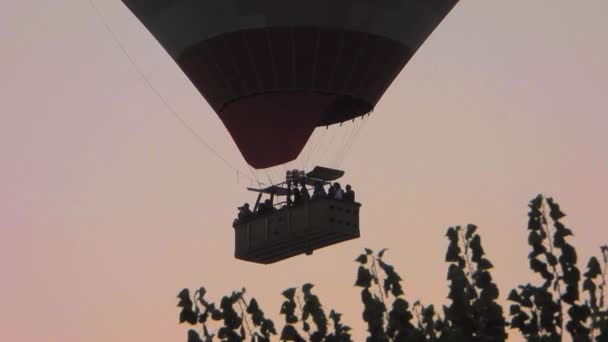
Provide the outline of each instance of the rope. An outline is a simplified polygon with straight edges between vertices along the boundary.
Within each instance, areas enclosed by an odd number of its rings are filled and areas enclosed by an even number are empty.
[[[250,169],[254,177],[255,177],[255,181],[258,185],[261,189],[264,184],[265,183],[260,182],[259,177],[257,172],[253,167],[249,166]],[[254,180],[251,180],[253,184],[253,182]]]
[[[340,157],[339,161],[338,162],[338,166],[341,167],[345,159],[348,155],[351,149],[351,148],[358,137],[361,131],[367,122],[368,121],[364,119],[364,115],[360,124],[356,129],[356,130],[350,138],[349,137],[350,142],[346,148],[344,152]]]
[[[346,154],[353,142],[357,132],[362,125],[363,119],[357,118],[353,120],[353,122],[348,124],[349,126],[348,131],[343,139],[343,142],[340,147],[336,154],[335,159],[337,165],[340,165]]]
[[[116,45],[128,59],[135,70],[148,86],[159,98],[174,117],[185,128],[209,151],[216,157],[222,161],[225,165],[237,173],[237,178],[239,174],[247,177],[250,181],[254,181],[253,177],[235,167],[229,162],[209,144],[205,140],[202,136],[191,127],[177,112],[151,83],[147,77],[139,67],[132,56],[128,52],[106,21],[104,15],[96,5],[93,0],[89,0],[89,3],[106,29],[113,39]]]
[[[310,159],[312,155],[317,155],[317,152],[324,141],[327,134],[328,130],[327,128],[321,128],[320,134],[316,128],[312,135],[312,141],[308,144],[308,148],[302,162],[306,167],[309,166]]]

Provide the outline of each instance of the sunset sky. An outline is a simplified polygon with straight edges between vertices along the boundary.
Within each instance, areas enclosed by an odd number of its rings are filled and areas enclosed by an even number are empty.
[[[87,0],[22,0],[0,2],[0,340],[57,342],[186,341],[186,326],[179,326],[176,294],[185,287],[207,286],[209,298],[219,301],[221,296],[244,286],[258,300],[266,313],[280,323],[281,290],[311,281],[328,312],[332,307],[344,313],[344,322],[354,327],[358,341],[364,335],[358,289],[352,286],[357,268],[353,260],[364,247],[389,249],[387,256],[403,277],[407,298],[439,305],[446,302],[445,229],[451,225],[477,223],[486,252],[496,268],[492,271],[504,301],[511,287],[538,280],[527,267],[527,202],[540,192],[556,198],[568,216],[565,221],[574,232],[580,267],[608,241],[605,217],[608,188],[608,25],[606,0],[462,0],[412,59],[366,121],[343,164],[346,183],[352,184],[361,203],[362,238],[266,267],[233,259],[233,220],[238,205],[256,198],[244,188],[251,185],[215,156],[181,124],[143,78],[138,69],[178,114],[214,149],[239,170],[249,170],[217,116],[167,54],[119,0],[94,0],[104,19],[138,67],[130,62]]]

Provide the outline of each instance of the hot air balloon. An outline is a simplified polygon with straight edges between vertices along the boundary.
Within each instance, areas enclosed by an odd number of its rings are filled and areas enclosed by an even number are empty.
[[[289,162],[297,158],[316,128],[355,119],[371,112],[387,89],[413,55],[459,0],[122,0],[162,45],[216,112],[235,142],[245,160],[255,169],[263,169]],[[360,237],[359,217],[361,204],[354,200],[354,191],[349,196],[325,195],[325,186],[342,191],[335,181],[344,175],[344,171],[318,166],[311,171],[289,170],[283,182],[249,190],[259,194],[252,211],[247,204],[239,208],[239,215],[234,222],[236,258],[264,264],[273,263],[302,253],[311,254],[314,250]],[[313,188],[315,193],[309,199],[301,196]]]
[[[247,162],[257,170],[293,161],[302,150],[315,128],[347,121],[371,112],[389,86],[413,55],[459,0],[122,0],[167,51],[219,116]]]

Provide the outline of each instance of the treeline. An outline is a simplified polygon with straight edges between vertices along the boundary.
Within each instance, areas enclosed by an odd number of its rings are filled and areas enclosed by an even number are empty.
[[[444,259],[448,262],[449,304],[438,309],[431,305],[425,305],[418,301],[410,302],[404,294],[401,277],[384,258],[385,249],[376,253],[367,249],[355,259],[359,265],[354,286],[361,287],[362,317],[367,326],[367,342],[411,341],[506,341],[510,329],[517,330],[529,341],[560,341],[568,335],[573,341],[608,341],[608,305],[605,298],[608,258],[608,245],[600,248],[600,258],[590,257],[583,272],[577,266],[577,251],[567,240],[574,233],[560,221],[565,215],[554,200],[539,195],[529,203],[528,237],[530,269],[543,279],[539,284],[526,283],[511,290],[507,296],[509,306],[506,310],[496,302],[501,294],[491,275],[493,267],[484,250],[475,225],[449,227],[446,235],[450,242]],[[283,322],[280,328],[265,315],[254,298],[248,299],[244,289],[223,297],[218,305],[207,300],[203,286],[192,294],[187,288],[179,292],[180,322],[199,327],[188,331],[188,342],[232,341],[269,341],[279,339],[283,341],[341,342],[353,341],[349,327],[342,322],[340,313],[332,310],[327,314],[319,299],[312,291],[313,284],[305,284],[300,289],[290,288],[281,293],[285,298],[280,310]]]

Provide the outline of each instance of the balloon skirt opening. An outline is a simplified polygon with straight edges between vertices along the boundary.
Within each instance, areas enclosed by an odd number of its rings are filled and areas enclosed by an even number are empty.
[[[334,101],[335,96],[316,93],[302,92],[289,92],[285,93],[270,93],[244,98],[229,104],[218,114],[231,135],[246,161],[253,167],[257,169],[267,168],[289,162],[297,158],[317,125],[326,114]]]

